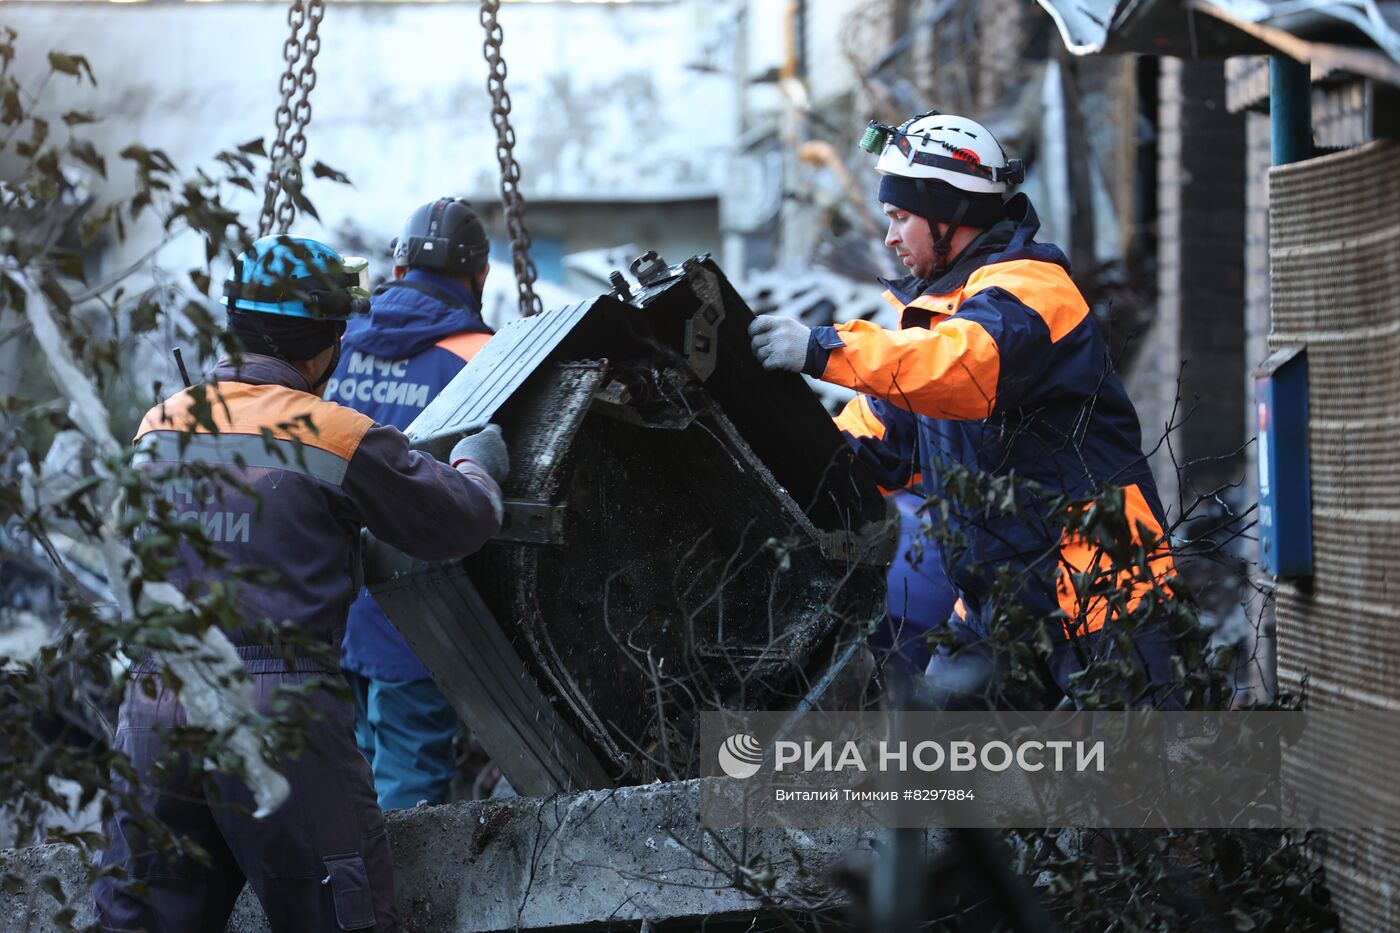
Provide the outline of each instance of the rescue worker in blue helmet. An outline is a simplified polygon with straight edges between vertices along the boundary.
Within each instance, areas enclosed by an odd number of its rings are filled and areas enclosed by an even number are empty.
[[[406,428],[482,347],[492,334],[481,318],[481,300],[489,269],[489,243],[483,223],[466,199],[441,198],[416,208],[392,246],[394,279],[376,290],[368,317],[351,323],[342,342],[343,356],[328,389],[327,397],[367,414],[378,422]],[[448,802],[455,761],[453,742],[459,718],[404,639],[365,590],[351,607],[343,644],[342,665],[355,697],[357,741],[373,769],[379,801],[384,810]]]
[[[260,238],[236,258],[225,288],[229,332],[246,352],[221,359],[203,384],[180,392],[149,410],[136,433],[137,461],[178,509],[207,509],[218,521],[201,521],[217,559],[206,562],[188,541],[168,579],[192,600],[207,594],[211,582],[237,574],[237,620],[225,628],[251,679],[254,709],[270,715],[280,688],[292,688],[306,740],[303,752],[282,755],[277,764],[292,786],[289,799],[269,817],[254,820],[249,789],[233,775],[205,773],[200,761],[187,761],[173,773],[152,770],[166,748],[165,730],[185,722],[179,702],[149,660],[138,660],[120,710],[116,744],[130,759],[144,811],[208,854],[207,865],[182,852],[156,851],[142,833],[140,815],[118,810],[107,824],[108,843],[94,895],[103,930],[222,931],[245,881],[254,889],[274,931],[398,930],[390,854],[369,768],[355,744],[352,706],[328,688],[349,607],[360,588],[361,529],[420,560],[445,560],[470,554],[500,528],[506,451],[498,431],[464,437],[451,452],[451,467],[411,448],[401,432],[321,397],[336,364],[347,319],[366,310],[365,265],[307,237],[283,235]],[[296,645],[325,644],[323,658]]]
[[[1118,641],[1099,636],[1111,609],[1102,591],[1086,593],[1085,579],[1111,577],[1126,593],[1125,610],[1152,609],[1174,571],[1157,489],[1142,450],[1138,418],[1061,249],[1036,240],[1040,222],[1027,196],[1009,192],[1024,174],[986,127],[968,118],[929,111],[894,127],[871,123],[861,147],[878,154],[879,196],[888,224],[885,240],[910,274],[885,284],[885,297],[901,311],[900,328],[892,331],[863,320],[810,329],[792,318],[762,315],[750,327],[753,351],[767,369],[808,375],[860,391],[837,419],[859,458],[885,488],[900,489],[918,478],[921,493],[940,503],[944,567],[959,596],[947,626],[956,646],[934,654],[927,672],[940,704],[949,707],[993,705],[1039,708],[1074,699],[1072,677],[1096,657],[1111,655]],[[1121,496],[1128,529],[1148,557],[1145,572],[1106,567],[1103,553],[1056,519],[1065,502],[1086,500],[1107,490]],[[1160,624],[1135,633],[1133,659],[1152,685],[1169,684],[1175,647]],[[968,476],[1014,478],[1015,502],[1008,509],[962,497],[952,487]],[[1036,652],[1039,684],[1019,684],[1008,669],[1008,640],[1049,647]],[[1175,705],[1178,693],[1156,688],[1129,701]]]

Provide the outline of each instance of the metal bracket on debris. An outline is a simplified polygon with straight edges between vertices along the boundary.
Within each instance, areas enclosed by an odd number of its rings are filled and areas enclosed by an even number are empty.
[[[687,321],[685,333],[685,345],[687,365],[701,381],[708,379],[715,369],[718,345],[718,329],[724,317],[723,309],[707,302]]]
[[[707,380],[715,369],[719,342],[719,328],[726,316],[718,282],[713,274],[691,259],[683,265],[695,293],[703,302],[686,324],[684,342],[687,365],[702,383]]]
[[[564,534],[565,504],[553,505],[546,502],[506,499],[504,503],[504,515],[501,529],[494,540],[529,544],[564,544]]]
[[[670,272],[670,268],[655,250],[650,250],[635,259],[630,266],[630,270],[641,286],[645,288],[658,284],[666,279]]]

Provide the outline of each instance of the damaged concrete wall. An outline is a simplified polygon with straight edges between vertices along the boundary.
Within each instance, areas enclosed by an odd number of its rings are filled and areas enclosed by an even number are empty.
[[[548,202],[592,205],[592,218],[627,216],[627,204],[711,202],[709,206],[675,212],[667,224],[651,223],[663,251],[678,255],[717,247],[715,206],[737,120],[733,76],[694,67],[703,53],[727,68],[730,44],[722,41],[734,18],[728,4],[678,0],[664,3],[608,4],[547,3],[505,4],[500,16],[523,186],[536,225],[572,250],[610,244],[584,241],[595,224],[575,215],[551,218]],[[385,247],[412,206],[450,191],[487,203],[498,199],[498,172],[476,3],[398,4],[331,4],[323,21],[307,159],[324,161],[350,175],[354,188],[316,181],[309,189],[323,222],[298,219],[297,231]],[[187,173],[221,150],[273,132],[287,23],[286,4],[85,4],[7,3],[4,21],[20,33],[20,74],[32,87],[50,48],[88,56],[99,81],[95,89],[63,79],[52,86],[56,113],[85,108],[105,118],[88,134],[107,157],[114,182],[131,174],[116,153],[133,140],[164,151]],[[160,241],[158,228],[140,223],[125,246],[110,245],[100,273],[124,267]],[[188,237],[169,246],[161,259],[174,270],[192,267],[201,245]],[[256,215],[251,194],[242,201],[245,219]]]
[[[853,18],[867,16],[870,5],[869,0],[825,0],[819,3],[808,3],[805,49],[809,93],[812,100],[819,105],[852,93],[858,85],[859,78],[847,50]],[[883,49],[865,49],[866,54],[877,54]],[[862,127],[853,127],[851,131],[854,138]]]
[[[398,906],[402,928],[420,933],[483,933],[510,930],[541,930],[595,923],[633,924],[638,921],[695,920],[758,910],[760,901],[735,889],[732,879],[739,864],[763,864],[773,870],[772,900],[788,906],[810,902],[840,861],[866,858],[872,850],[872,833],[854,830],[719,830],[712,834],[698,827],[699,781],[689,781],[545,798],[516,798],[389,812],[387,824],[395,861]],[[38,885],[45,874],[56,878],[77,906],[76,924],[93,920],[92,904],[81,884],[83,867],[76,849],[56,845],[0,854],[0,871],[15,872],[27,881],[27,890],[0,902],[0,929],[48,933],[53,901]],[[256,902],[246,889],[229,928],[234,933],[251,933],[268,929]],[[942,835],[936,830],[926,836],[927,847],[941,846]]]

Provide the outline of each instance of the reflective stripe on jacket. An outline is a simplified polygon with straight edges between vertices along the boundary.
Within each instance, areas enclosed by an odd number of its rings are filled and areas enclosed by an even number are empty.
[[[456,280],[421,270],[410,270],[399,285],[381,289],[374,297],[369,318],[354,323],[347,331],[340,364],[329,384],[327,396],[367,414],[379,422],[405,429],[487,342],[492,334],[480,319],[476,297]],[[351,607],[342,648],[342,666],[370,679],[399,682],[419,680],[430,676],[407,643],[366,590]]]
[[[1102,600],[1083,600],[1076,595],[1071,574],[1103,567],[1104,559],[1082,541],[1066,538],[1052,517],[1057,498],[1088,498],[1107,486],[1123,487],[1129,524],[1140,541],[1139,523],[1150,538],[1151,565],[1159,580],[1173,569],[1163,541],[1164,512],[1142,450],[1138,417],[1113,367],[1108,350],[1059,248],[1033,240],[1040,224],[1029,201],[1020,194],[1008,202],[1009,219],[985,231],[941,278],[931,283],[910,278],[888,283],[885,297],[901,310],[901,329],[891,332],[864,320],[814,329],[811,337],[819,378],[865,393],[850,402],[837,420],[859,458],[886,488],[899,488],[922,472],[922,492],[948,502],[947,530],[967,547],[944,548],[945,565],[962,598],[961,609],[975,628],[994,591],[999,570],[1023,581],[1014,597],[1040,619],[1060,612],[1090,632],[1102,626],[1107,609]],[[944,487],[957,463],[982,476],[1017,476],[1016,510],[951,500]],[[1133,603],[1150,584],[1133,584]]]
[[[199,523],[230,568],[264,568],[276,575],[276,581],[240,580],[237,601],[246,625],[229,633],[236,645],[267,644],[267,637],[252,628],[259,621],[295,624],[304,634],[338,644],[350,604],[359,588],[359,530],[366,526],[379,539],[422,560],[443,560],[472,553],[500,529],[495,510],[501,491],[482,470],[461,472],[411,449],[400,431],[311,394],[305,378],[285,362],[266,356],[244,355],[240,368],[221,360],[200,401],[197,391],[186,389],[148,411],[135,437],[139,467],[163,480],[162,496],[182,519]],[[191,546],[184,545],[169,581],[193,597],[205,591],[207,576],[226,572],[217,566],[207,568]],[[227,476],[205,481],[181,464],[219,466]]]

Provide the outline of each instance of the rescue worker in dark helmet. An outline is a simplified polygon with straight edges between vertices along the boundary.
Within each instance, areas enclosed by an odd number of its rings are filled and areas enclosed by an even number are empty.
[[[394,278],[375,292],[368,318],[352,321],[342,342],[342,357],[326,396],[368,415],[378,422],[405,429],[492,336],[481,316],[481,300],[489,269],[489,243],[483,223],[466,200],[442,198],[416,208],[392,245]],[[453,742],[459,717],[404,639],[365,590],[351,607],[343,643],[342,665],[355,697],[357,741],[373,769],[380,806],[387,809],[447,803],[455,764]]]
[[[1115,640],[1099,637],[1109,606],[1074,589],[1075,574],[1103,570],[1102,555],[1053,520],[1055,500],[1089,498],[1108,487],[1121,489],[1128,526],[1149,554],[1147,580],[1113,577],[1130,590],[1130,609],[1173,572],[1158,492],[1143,453],[1137,414],[1113,368],[1108,349],[1058,247],[1035,241],[1040,221],[1025,194],[1007,195],[1023,173],[985,126],[964,117],[928,112],[895,127],[872,124],[861,147],[879,154],[880,200],[889,223],[884,244],[895,251],[910,275],[883,285],[903,317],[895,332],[862,320],[812,329],[789,317],[761,316],[750,327],[753,351],[768,370],[800,372],[859,391],[837,420],[858,455],[885,488],[901,488],[919,474],[923,493],[946,507],[944,565],[960,597],[948,624],[958,650],[941,649],[929,662],[928,677],[943,706],[1055,706],[1072,692],[1070,680],[1096,651],[1112,653]],[[990,626],[996,620],[1023,619],[1011,639],[1031,643],[1042,625],[1050,639],[1050,657],[1040,667],[1045,695],[1017,694]],[[960,500],[942,485],[962,467],[980,476],[1016,477],[1016,508],[1003,510]],[[1159,623],[1136,632],[1133,655],[1153,684],[1170,683],[1174,646]],[[1178,695],[1162,689],[1147,700],[1174,706]]]
[[[221,560],[207,565],[188,543],[168,580],[193,600],[208,592],[208,581],[247,567],[235,584],[239,623],[225,629],[250,675],[255,712],[270,714],[278,688],[292,688],[306,733],[306,749],[277,761],[292,790],[286,802],[265,819],[253,819],[250,790],[232,775],[206,773],[199,760],[158,776],[151,768],[166,746],[165,729],[185,723],[180,704],[148,661],[138,662],[121,706],[116,744],[131,759],[146,812],[209,854],[207,866],[182,853],[155,852],[144,838],[136,815],[119,810],[108,823],[103,869],[124,868],[129,881],[104,875],[93,892],[103,930],[222,931],[246,878],[261,902],[272,929],[316,933],[345,930],[398,930],[390,853],[369,767],[355,744],[352,705],[322,685],[332,676],[349,606],[359,591],[361,530],[420,560],[447,560],[476,551],[500,529],[506,450],[497,428],[466,437],[451,452],[451,467],[411,448],[401,432],[321,397],[337,361],[346,318],[365,309],[364,260],[349,260],[315,240],[294,235],[260,238],[236,259],[225,290],[229,329],[247,352],[219,362],[200,391],[185,389],[148,411],[137,433],[137,462],[160,478],[175,507],[218,516],[205,530]],[[290,629],[327,647],[323,661],[278,633]]]

